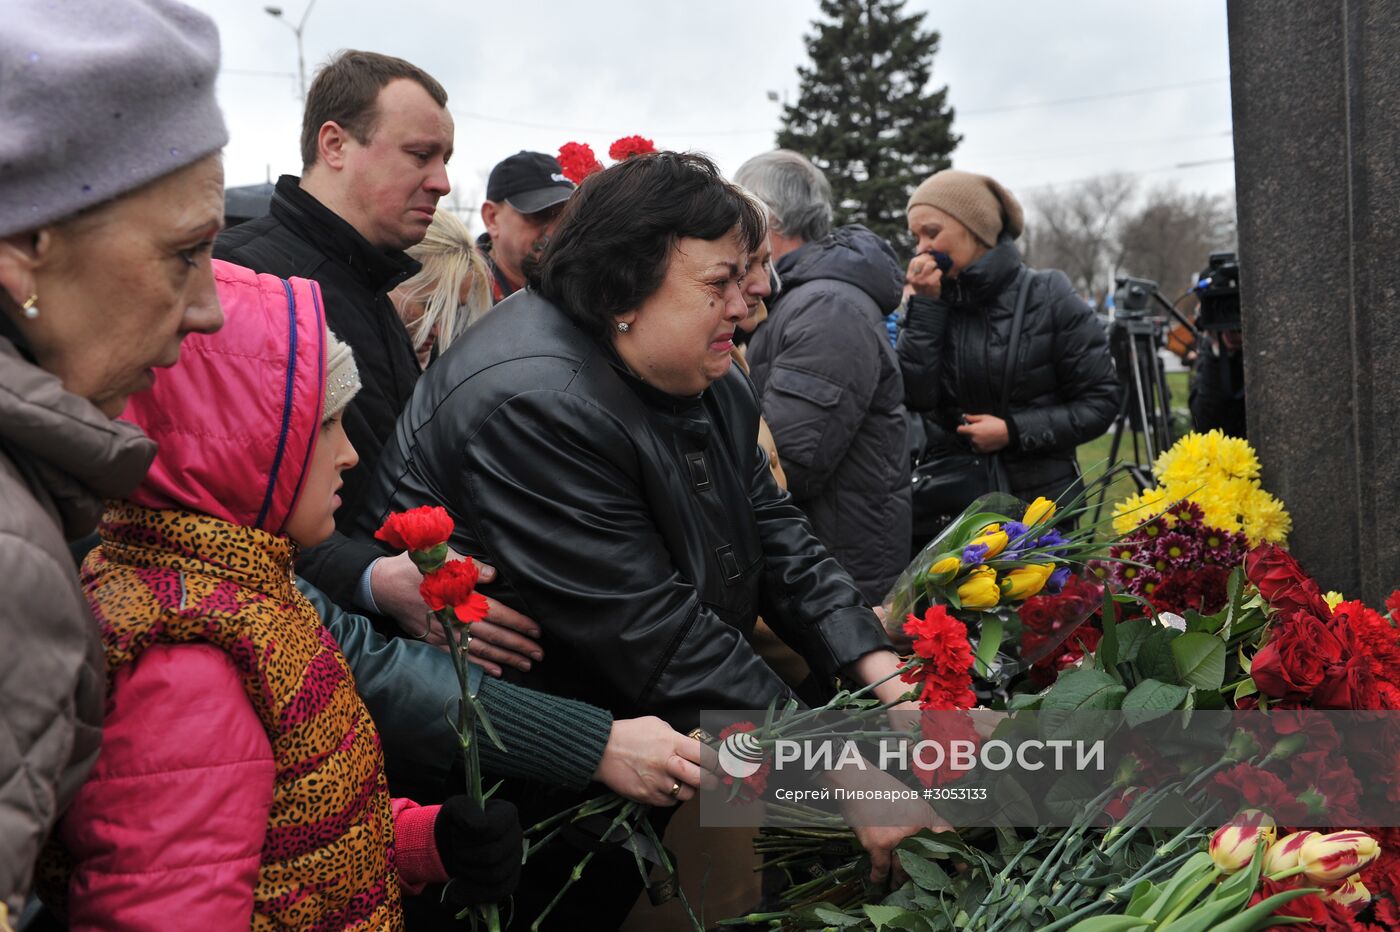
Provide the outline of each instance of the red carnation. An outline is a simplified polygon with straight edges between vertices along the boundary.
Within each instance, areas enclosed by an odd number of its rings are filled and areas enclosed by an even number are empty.
[[[753,774],[743,778],[735,799],[745,804],[761,798],[766,789],[771,769],[771,763],[766,754],[762,764]],[[755,723],[748,721],[740,721],[723,728],[718,738],[721,743],[733,734],[751,732],[756,729]],[[721,773],[722,782],[727,785],[733,785],[735,778],[727,773]]]
[[[1240,803],[1239,808],[1259,809],[1271,815],[1278,824],[1289,824],[1302,820],[1307,814],[1307,807],[1299,801],[1297,795],[1274,773],[1240,762],[1230,769],[1213,777],[1209,789],[1216,795],[1223,796],[1228,802]]]
[[[564,175],[576,184],[580,184],[590,174],[603,170],[603,166],[596,157],[590,146],[585,143],[568,142],[560,147],[558,159]]]
[[[971,670],[974,660],[974,654],[968,639],[966,626],[947,612],[943,606],[934,605],[921,616],[909,615],[904,626],[904,632],[913,639],[914,652],[923,662],[900,676],[905,682],[921,684],[920,707],[937,709],[970,708],[976,704],[976,697],[971,688]]]
[[[1331,618],[1331,611],[1315,581],[1310,578],[1288,552],[1272,544],[1265,544],[1249,552],[1245,558],[1245,568],[1249,581],[1257,587],[1263,597],[1277,613],[1286,615],[1296,612],[1303,612],[1323,620]]]
[[[375,534],[375,538],[403,550],[414,551],[429,551],[447,542],[454,529],[454,522],[446,510],[438,506],[422,506],[408,511],[390,514]]]
[[[1334,624],[1348,624],[1351,629],[1374,678],[1375,689],[1374,702],[1368,702],[1364,708],[1400,710],[1400,632],[1382,615],[1357,600],[1340,603],[1334,611]]]
[[[612,143],[608,151],[609,157],[615,161],[622,161],[634,155],[651,153],[657,151],[653,141],[638,135],[633,135],[620,138]]]
[[[440,568],[424,576],[420,586],[420,595],[431,610],[435,612],[451,610],[459,622],[467,624],[482,620],[487,614],[488,604],[484,596],[474,591],[479,577],[479,572],[474,561],[467,559],[448,561]]]

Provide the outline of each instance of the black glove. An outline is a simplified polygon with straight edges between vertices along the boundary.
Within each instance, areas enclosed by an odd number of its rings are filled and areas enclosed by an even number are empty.
[[[488,800],[484,811],[467,795],[456,795],[443,802],[434,825],[434,839],[442,864],[452,879],[446,890],[447,898],[458,906],[485,904],[504,901],[514,892],[520,877],[523,852],[523,834],[516,808],[512,803],[497,799]]]

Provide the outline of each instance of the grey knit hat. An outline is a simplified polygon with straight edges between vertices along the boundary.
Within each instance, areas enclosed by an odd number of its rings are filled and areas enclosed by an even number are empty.
[[[37,229],[140,187],[223,148],[229,137],[213,91],[220,58],[217,28],[208,16],[173,0],[5,0],[0,20],[0,215],[0,236]]]
[[[351,348],[327,329],[326,334],[326,389],[322,421],[328,421],[345,408],[361,388],[361,381]]]
[[[1013,194],[989,176],[949,169],[934,174],[920,184],[908,201],[906,211],[919,204],[934,207],[952,216],[965,226],[986,246],[994,246],[1003,232],[1015,239],[1023,231],[1024,219],[1022,207]]]

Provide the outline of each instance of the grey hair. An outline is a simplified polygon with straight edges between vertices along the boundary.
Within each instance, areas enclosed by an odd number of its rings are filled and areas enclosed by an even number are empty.
[[[831,187],[824,174],[805,157],[791,150],[779,149],[752,157],[739,168],[734,177],[736,182],[755,193],[772,211],[775,229],[781,234],[807,241],[820,240],[831,231],[833,216]]]

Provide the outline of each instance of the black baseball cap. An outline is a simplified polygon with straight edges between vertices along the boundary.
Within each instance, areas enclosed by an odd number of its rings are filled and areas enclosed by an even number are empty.
[[[562,203],[570,197],[576,186],[565,176],[557,158],[544,153],[521,151],[498,163],[490,172],[485,199],[495,202],[505,202],[521,213],[531,214]]]

